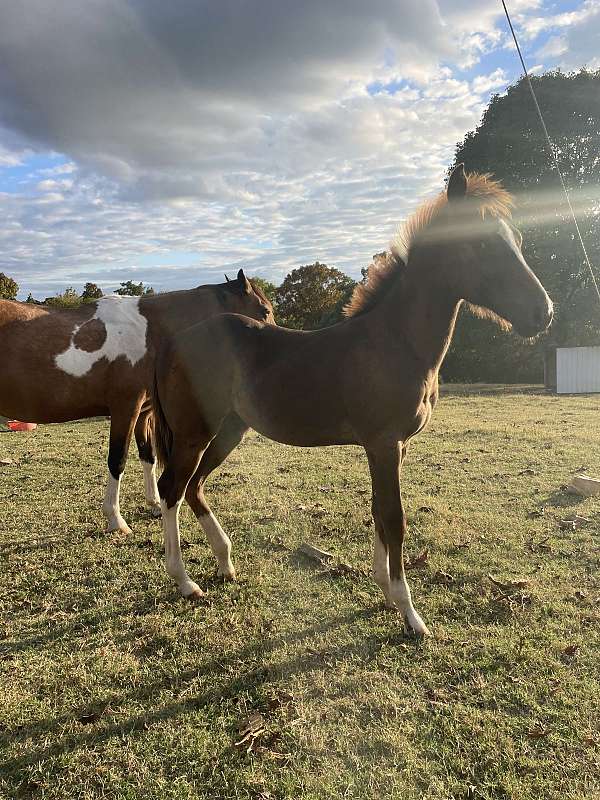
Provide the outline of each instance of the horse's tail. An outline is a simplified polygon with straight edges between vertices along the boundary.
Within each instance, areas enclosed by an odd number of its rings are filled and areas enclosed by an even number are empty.
[[[159,466],[164,467],[168,462],[172,447],[173,439],[173,435],[168,423],[161,404],[158,391],[157,375],[155,366],[151,397],[152,411],[151,420],[154,443],[157,459]]]

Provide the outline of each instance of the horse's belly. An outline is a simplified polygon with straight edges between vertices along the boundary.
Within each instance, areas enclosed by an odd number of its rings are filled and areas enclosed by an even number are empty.
[[[356,442],[355,433],[339,410],[331,405],[315,402],[315,398],[306,396],[300,401],[296,398],[287,398],[277,395],[265,393],[253,398],[238,398],[235,405],[237,412],[248,425],[269,439],[285,444],[308,447],[342,444],[351,444]]]
[[[69,421],[107,413],[107,405],[103,391],[95,380],[95,386],[91,387],[87,378],[70,378],[56,370],[40,372],[39,365],[34,359],[31,364],[25,359],[16,364],[0,364],[0,414],[5,417],[40,423]]]

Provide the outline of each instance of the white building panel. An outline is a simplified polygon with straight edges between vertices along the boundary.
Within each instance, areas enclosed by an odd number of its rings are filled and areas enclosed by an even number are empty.
[[[556,352],[557,365],[557,393],[589,393],[600,392],[600,346],[589,347],[558,348]]]

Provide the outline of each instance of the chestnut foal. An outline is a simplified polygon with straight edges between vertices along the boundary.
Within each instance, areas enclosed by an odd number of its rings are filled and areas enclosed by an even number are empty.
[[[438,395],[438,372],[448,348],[463,299],[529,338],[549,326],[553,312],[548,295],[523,258],[519,237],[507,221],[512,199],[499,183],[484,175],[465,175],[462,164],[452,172],[445,192],[419,209],[406,223],[387,260],[371,267],[366,284],[358,286],[346,311],[348,319],[329,328],[308,332],[272,327],[239,315],[222,315],[180,333],[157,354],[153,401],[156,417],[156,442],[159,459],[167,466],[158,482],[161,500],[167,571],[186,597],[201,596],[201,590],[187,575],[179,550],[178,511],[184,495],[196,514],[218,561],[220,575],[235,577],[230,557],[231,543],[210,510],[202,491],[206,477],[236,447],[248,426],[278,442],[299,446],[359,444],[366,449],[372,482],[372,511],[375,524],[373,574],[389,605],[401,610],[406,630],[422,635],[429,631],[414,607],[404,570],[403,549],[406,521],[398,477],[409,440],[428,424]]]
[[[143,466],[146,500],[153,514],[160,516],[160,504],[156,483],[150,406],[147,400],[147,390],[152,383],[155,352],[162,338],[218,313],[237,312],[268,323],[274,322],[271,305],[259,289],[254,287],[240,269],[237,278],[222,284],[202,286],[193,289],[136,298],[111,295],[72,310],[0,300],[0,351],[6,355],[0,361],[0,415],[41,423],[60,422],[107,414],[111,417],[108,463],[109,474],[103,506],[109,530],[131,531],[119,511],[119,488],[133,430]]]

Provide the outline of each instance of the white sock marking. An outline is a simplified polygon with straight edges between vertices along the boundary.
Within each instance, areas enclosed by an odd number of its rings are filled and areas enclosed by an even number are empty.
[[[119,496],[121,476],[116,480],[110,472],[109,474],[103,504],[103,512],[107,520],[107,531],[120,530],[125,533],[131,533],[131,530],[121,515],[119,501]]]
[[[142,464],[144,476],[144,487],[147,504],[153,511],[156,510],[160,513],[160,498],[157,485],[156,476],[156,469],[155,465],[142,460]]]
[[[404,619],[405,629],[421,635],[428,635],[429,631],[422,619],[413,606],[410,589],[404,575],[400,579],[390,579],[390,594],[392,599],[400,610]]]
[[[390,593],[389,558],[385,546],[382,542],[376,529],[375,528],[373,540],[374,549],[373,558],[373,572],[374,580],[381,589],[384,594],[387,606],[393,606]]]
[[[198,518],[201,525],[216,558],[218,563],[218,574],[234,579],[235,577],[235,570],[230,558],[231,550],[231,542],[228,536],[223,530],[215,516],[211,512]]]
[[[181,555],[178,519],[179,511],[182,500],[178,501],[170,510],[165,501],[161,500],[162,519],[166,568],[167,573],[176,581],[182,594],[187,597],[193,594],[200,595],[204,594],[198,585],[188,577]]]

